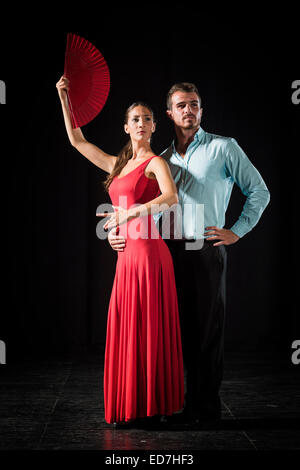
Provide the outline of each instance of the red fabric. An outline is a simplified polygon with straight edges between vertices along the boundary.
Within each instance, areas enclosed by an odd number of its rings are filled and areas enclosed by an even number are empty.
[[[120,226],[120,233],[127,238],[125,250],[118,253],[116,271],[109,305],[105,357],[104,382],[105,419],[108,423],[126,421],[141,417],[152,416],[156,414],[169,415],[183,408],[184,388],[183,363],[177,297],[172,257],[166,244],[160,236],[150,215],[138,218]],[[159,196],[160,190],[157,181],[146,177],[143,171],[154,155],[124,177],[115,177],[109,188],[109,192],[113,205],[126,208],[120,197],[127,196],[127,208],[135,204],[145,203]],[[151,233],[157,238],[144,239],[141,237]],[[130,228],[141,235],[136,239]]]
[[[88,123],[98,115],[104,106],[108,96],[110,87],[110,76],[108,67],[104,58],[98,49],[92,44],[85,39],[72,33],[67,33],[67,42],[65,54],[64,74],[70,81],[70,89],[68,92],[68,98],[70,110],[70,114],[73,128],[78,128]]]

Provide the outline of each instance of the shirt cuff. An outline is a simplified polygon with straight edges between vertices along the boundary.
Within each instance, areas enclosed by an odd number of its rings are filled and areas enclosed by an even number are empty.
[[[248,228],[250,227],[245,225],[240,222],[237,222],[229,229],[233,232],[240,238],[241,238],[251,230],[252,229]]]

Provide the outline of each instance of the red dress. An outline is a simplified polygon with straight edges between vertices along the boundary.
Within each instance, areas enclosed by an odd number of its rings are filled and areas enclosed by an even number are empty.
[[[126,245],[123,252],[119,252],[108,312],[104,373],[104,390],[105,420],[109,423],[127,421],[137,418],[156,415],[169,415],[183,408],[184,394],[184,382],[181,340],[176,289],[172,258],[168,248],[158,231],[151,215],[146,215],[132,220],[119,226],[119,234],[126,237]],[[113,205],[125,208],[145,203],[159,196],[161,191],[156,180],[146,177],[144,170],[152,158],[163,158],[152,156],[122,178],[115,177],[109,188],[109,194]]]

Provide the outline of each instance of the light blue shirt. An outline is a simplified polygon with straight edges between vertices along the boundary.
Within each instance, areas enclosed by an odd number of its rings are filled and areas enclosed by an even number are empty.
[[[209,226],[224,227],[226,213],[234,183],[236,183],[246,198],[241,214],[238,219],[230,229],[241,238],[256,225],[270,200],[270,194],[260,174],[240,147],[234,138],[220,136],[206,132],[200,127],[193,140],[188,147],[184,158],[177,153],[174,142],[161,154],[168,163],[177,188],[182,217],[175,218],[177,225],[176,229],[185,238],[199,239],[204,238],[203,230]],[[196,221],[200,214],[195,208],[198,204],[204,206],[204,223],[200,224]],[[154,222],[158,224],[163,212],[154,215]]]

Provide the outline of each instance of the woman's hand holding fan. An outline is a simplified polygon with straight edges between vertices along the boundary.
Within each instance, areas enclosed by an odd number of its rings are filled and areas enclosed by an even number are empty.
[[[90,43],[84,39],[73,34],[68,34],[65,61],[64,73],[56,84],[56,86],[61,103],[64,120],[68,137],[70,142],[78,151],[99,168],[109,173],[113,170],[117,157],[106,153],[96,146],[86,140],[81,130],[81,126],[85,125],[97,116],[102,109],[105,103],[109,92],[110,82],[109,70],[105,61],[101,53]]]
[[[62,101],[63,100],[67,98],[67,91],[69,91],[69,85],[70,81],[65,77],[63,75],[57,83],[56,82],[56,87],[58,91],[59,97]]]

